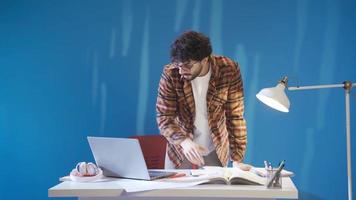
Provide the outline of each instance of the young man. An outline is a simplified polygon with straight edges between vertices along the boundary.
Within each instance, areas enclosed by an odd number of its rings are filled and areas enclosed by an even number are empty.
[[[192,166],[212,165],[217,166],[226,166],[230,157],[233,161],[234,166],[239,166],[244,157],[247,141],[245,121],[243,117],[244,109],[244,102],[243,85],[239,67],[235,62],[224,56],[220,56],[212,55],[212,49],[209,38],[202,34],[194,31],[188,31],[179,36],[171,46],[171,63],[165,66],[161,78],[159,85],[156,107],[157,115],[157,121],[161,134],[165,136],[168,141],[167,152],[165,168],[192,168]]]

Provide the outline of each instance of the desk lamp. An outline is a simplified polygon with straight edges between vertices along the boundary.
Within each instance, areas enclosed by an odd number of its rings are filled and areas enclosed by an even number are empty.
[[[351,160],[350,127],[350,92],[352,87],[356,85],[356,83],[351,83],[350,81],[346,81],[341,84],[322,85],[306,86],[288,87],[288,76],[284,76],[275,87],[267,88],[262,89],[256,96],[260,101],[269,106],[279,111],[284,112],[289,112],[290,103],[288,98],[284,90],[287,89],[291,91],[300,90],[323,89],[330,88],[344,88],[345,92],[346,116],[346,129],[347,151],[347,164],[348,186],[348,199],[352,200],[352,181]]]

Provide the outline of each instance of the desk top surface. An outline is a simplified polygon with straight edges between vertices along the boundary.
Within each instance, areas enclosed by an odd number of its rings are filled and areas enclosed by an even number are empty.
[[[124,196],[147,197],[213,197],[236,198],[270,198],[272,199],[277,198],[298,199],[298,191],[291,179],[287,177],[282,179],[282,189],[268,189],[264,186],[254,185],[234,185],[212,184],[199,185],[185,188],[162,189],[131,193],[127,193],[115,180],[106,182],[86,183],[67,181],[62,182],[48,190],[48,196],[51,197],[113,197]]]

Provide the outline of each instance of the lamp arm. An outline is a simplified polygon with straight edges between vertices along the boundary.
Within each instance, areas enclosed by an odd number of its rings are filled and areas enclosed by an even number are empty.
[[[352,87],[356,86],[356,83],[351,83],[351,81],[346,81],[342,84],[321,85],[307,86],[288,87],[287,86],[288,90],[294,91],[292,90],[307,90],[316,89],[337,88],[344,88],[345,92],[346,117],[346,129],[347,159],[347,166],[348,186],[348,200],[352,200],[352,177],[351,156],[351,144],[350,115],[350,92]],[[287,85],[287,80],[285,77],[281,82],[286,85]]]
[[[288,87],[287,87],[289,91],[298,90],[307,90],[318,89],[335,88],[344,88],[345,86],[345,84],[330,84],[328,85],[321,85],[305,86]],[[352,87],[355,87],[356,85],[356,83],[351,83]]]
[[[329,85],[321,85],[305,86],[300,86],[292,87],[288,87],[288,90],[306,90],[319,89],[334,88],[340,88],[344,87],[344,84],[331,84]]]
[[[350,118],[350,94],[352,87],[356,86],[356,83],[352,83],[351,81],[345,81],[341,84],[319,85],[305,86],[289,87],[288,84],[288,78],[289,77],[285,76],[279,81],[279,84],[275,87],[278,89],[283,88],[279,86],[281,85],[284,86],[281,93],[281,96],[285,96],[284,89],[286,88],[291,91],[298,90],[309,90],[316,89],[337,88],[343,88],[345,92],[346,117],[346,136],[347,150],[346,148],[347,154],[347,166],[348,188],[348,200],[352,200],[352,177],[351,156],[351,139]],[[288,109],[289,107],[289,101],[288,103]]]

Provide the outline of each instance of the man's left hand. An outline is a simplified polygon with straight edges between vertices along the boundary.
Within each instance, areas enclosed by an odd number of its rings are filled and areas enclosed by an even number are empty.
[[[245,171],[249,171],[252,167],[251,165],[247,164],[246,164],[239,162],[234,161],[233,163],[233,167],[236,167],[241,169]]]

